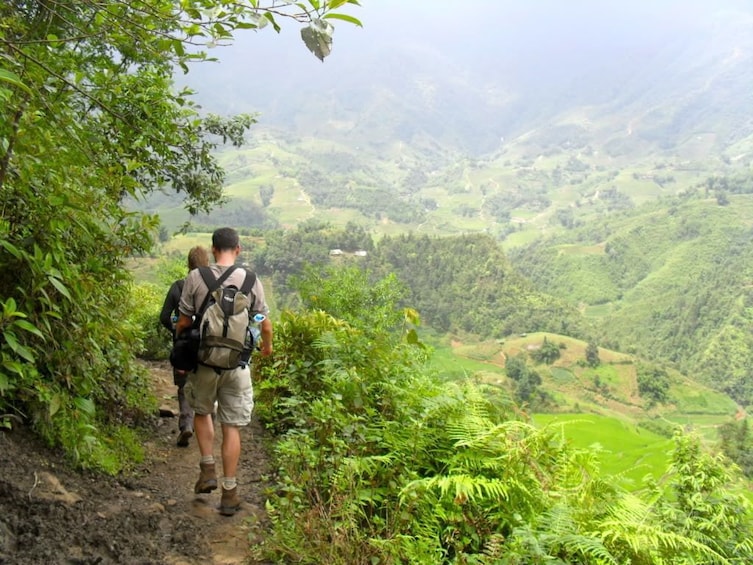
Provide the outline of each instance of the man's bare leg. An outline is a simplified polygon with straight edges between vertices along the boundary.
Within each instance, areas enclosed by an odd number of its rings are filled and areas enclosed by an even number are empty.
[[[195,414],[194,419],[194,429],[199,447],[201,456],[200,469],[200,476],[195,486],[195,494],[208,493],[217,488],[217,481],[214,458],[213,457],[214,425],[210,414],[203,415]]]

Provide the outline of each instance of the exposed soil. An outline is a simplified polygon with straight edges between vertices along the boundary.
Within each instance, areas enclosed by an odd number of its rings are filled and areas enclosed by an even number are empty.
[[[269,465],[263,442],[264,431],[256,420],[242,431],[242,453],[238,474],[239,492],[244,502],[236,516],[226,517],[218,513],[220,493],[194,495],[193,486],[198,476],[199,455],[194,437],[187,448],[176,447],[177,431],[177,404],[170,366],[166,363],[150,364],[155,391],[161,402],[163,417],[158,418],[146,446],[147,460],[132,474],[116,478],[72,471],[66,466],[61,453],[46,448],[23,426],[0,434],[0,564],[127,564],[131,565],[260,564],[250,558],[249,549],[262,533],[266,523],[264,511],[264,488]],[[216,424],[215,455],[221,477],[220,448],[221,430]]]

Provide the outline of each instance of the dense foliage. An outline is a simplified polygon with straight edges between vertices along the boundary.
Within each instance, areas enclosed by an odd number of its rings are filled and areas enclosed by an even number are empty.
[[[131,294],[132,281],[124,259],[150,249],[158,227],[157,218],[129,211],[124,202],[164,189],[180,194],[189,213],[207,211],[222,200],[223,173],[214,156],[215,147],[224,142],[239,144],[253,117],[200,116],[187,91],[173,88],[173,72],[205,57],[202,45],[229,42],[233,31],[243,28],[278,27],[275,17],[289,16],[312,27],[303,36],[308,47],[320,58],[330,51],[331,27],[322,18],[355,19],[329,12],[353,0],[301,5],[291,2],[228,3],[211,0],[173,0],[50,2],[11,0],[0,3],[0,313],[0,413],[27,418],[52,442],[61,444],[80,464],[118,469],[118,455],[111,457],[110,428],[151,408],[145,397],[144,376],[133,360],[143,337],[129,316],[142,293]]]
[[[349,158],[349,154],[339,154],[340,160],[333,160],[339,170],[333,172],[320,170],[308,163],[292,174],[297,178],[298,182],[310,197],[313,204],[323,208],[352,208],[358,210],[367,218],[379,220],[388,218],[393,221],[406,224],[419,222],[425,217],[422,202],[403,195],[395,196],[393,186],[376,184],[368,169],[354,171],[347,169],[343,170],[343,155]],[[319,164],[327,164],[326,160],[314,161]],[[345,178],[337,178],[346,172]]]
[[[648,399],[652,403],[661,403],[669,401],[670,380],[667,371],[659,367],[651,367],[643,365],[639,365],[637,369],[637,376],[638,390],[641,396]]]
[[[753,434],[751,434],[749,419],[745,418],[738,421],[732,421],[722,425],[719,428],[719,444],[721,451],[739,466],[743,474],[749,478],[753,478]]]
[[[277,435],[278,487],[268,502],[274,530],[260,549],[266,558],[303,563],[744,563],[753,560],[750,508],[732,484],[736,477],[725,459],[705,453],[696,439],[676,433],[673,463],[665,476],[635,493],[624,493],[599,474],[595,453],[571,448],[555,430],[534,428],[502,390],[470,382],[440,383],[425,371],[428,349],[418,340],[416,307],[434,327],[498,336],[536,330],[583,335],[582,322],[574,309],[539,292],[513,271],[494,240],[487,236],[386,238],[373,248],[354,225],[345,230],[349,244],[332,238],[317,242],[321,231],[310,226],[294,234],[276,233],[258,257],[260,268],[296,276],[303,310],[284,312],[276,327],[276,356],[261,361],[258,414]],[[0,408],[6,426],[14,416],[29,419],[50,442],[61,444],[78,463],[115,472],[138,455],[138,441],[125,425],[138,424],[152,406],[135,357],[154,336],[143,330],[155,316],[163,294],[151,286],[134,287],[124,260],[151,249],[159,225],[155,217],[130,211],[123,203],[164,189],[181,194],[190,213],[207,212],[222,200],[223,172],[212,155],[220,141],[238,144],[254,118],[200,116],[187,93],[172,90],[172,72],[204,56],[193,44],[227,41],[238,28],[258,28],[285,13],[310,24],[302,35],[307,46],[321,59],[329,52],[331,29],[323,18],[353,19],[330,11],[354,0],[261,5],[197,0],[42,2],[11,0],[0,5]],[[743,289],[747,271],[721,250],[732,243],[737,256],[748,259],[749,233],[737,230],[717,241],[714,266],[689,273],[705,282],[701,292],[677,299],[668,310],[654,309],[658,356],[677,346],[674,359],[685,357],[692,339],[707,338],[702,355],[691,356],[708,373],[727,367],[725,386],[745,397],[749,387],[739,359],[749,359],[750,295],[710,292],[727,276]],[[610,241],[604,297],[630,290],[668,256],[645,254],[628,236]],[[370,270],[304,268],[328,261],[330,247],[352,248],[368,249]],[[393,201],[388,213],[415,221],[431,202]],[[669,223],[690,241],[708,226],[695,218]],[[491,194],[485,212],[506,220],[510,203]],[[670,336],[674,312],[684,312],[680,331]],[[385,192],[375,186],[372,199],[384,201]],[[703,313],[715,319],[702,327]],[[610,199],[627,206],[615,191]],[[524,374],[534,387],[536,374]]]
[[[538,291],[512,268],[498,242],[486,235],[470,235],[438,237],[408,235],[384,238],[374,243],[370,234],[359,224],[349,223],[342,229],[318,221],[306,221],[293,230],[269,232],[265,237],[265,245],[254,254],[253,262],[258,271],[273,277],[280,304],[293,305],[297,298],[289,279],[303,274],[306,268],[322,269],[331,263],[354,261],[377,278],[393,274],[407,287],[404,304],[416,309],[427,324],[441,332],[467,332],[486,337],[501,337],[515,333],[545,331],[583,337],[587,335],[588,327],[580,313],[566,302]],[[347,252],[347,256],[331,255],[332,250]],[[353,251],[365,251],[364,257],[353,256]]]
[[[331,271],[328,285],[341,291],[328,305],[338,310],[350,323],[319,310],[286,311],[276,327],[276,359],[263,360],[257,384],[260,417],[277,435],[275,447],[278,487],[267,502],[274,529],[256,551],[260,558],[277,562],[349,564],[446,563],[509,564],[554,563],[607,564],[742,563],[753,559],[751,509],[744,496],[736,494],[735,474],[724,459],[703,452],[698,439],[676,431],[672,464],[663,477],[650,479],[634,493],[621,492],[599,469],[597,453],[568,446],[556,428],[536,428],[528,422],[502,390],[465,381],[440,383],[425,371],[426,349],[399,339],[400,331],[387,331],[383,340],[368,336],[373,323],[358,312],[358,298],[368,291],[348,271]],[[398,310],[397,295],[382,294],[383,301]],[[310,272],[309,289],[322,279]]]
[[[505,365],[505,370],[507,377],[515,383],[515,400],[522,405],[524,404],[534,409],[540,409],[545,405],[547,398],[544,392],[538,388],[542,383],[542,379],[538,372],[527,364],[528,357],[524,352],[516,356],[507,358]]]
[[[586,325],[577,310],[563,301],[538,291],[514,270],[499,245],[493,238],[483,235],[465,235],[446,238],[411,235],[382,238],[369,258],[368,266],[378,273],[394,272],[410,289],[406,301],[417,309],[427,324],[440,331],[465,331],[488,337],[501,337],[515,333],[543,331],[581,337],[585,335]]]

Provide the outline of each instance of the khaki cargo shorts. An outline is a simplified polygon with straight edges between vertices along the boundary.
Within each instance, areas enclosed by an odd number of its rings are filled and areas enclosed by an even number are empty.
[[[250,366],[222,371],[218,374],[214,369],[200,365],[195,371],[189,374],[184,390],[187,399],[196,414],[205,415],[214,412],[216,400],[217,404],[217,420],[222,424],[238,426],[244,426],[250,424],[254,403]]]

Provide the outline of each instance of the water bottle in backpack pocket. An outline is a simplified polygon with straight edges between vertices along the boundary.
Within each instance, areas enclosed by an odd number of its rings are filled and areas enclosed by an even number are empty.
[[[254,350],[260,350],[261,340],[261,332],[259,326],[260,323],[266,319],[266,316],[260,313],[257,313],[252,317],[251,322],[248,327],[243,351],[241,355],[241,366],[245,366],[249,364]]]

